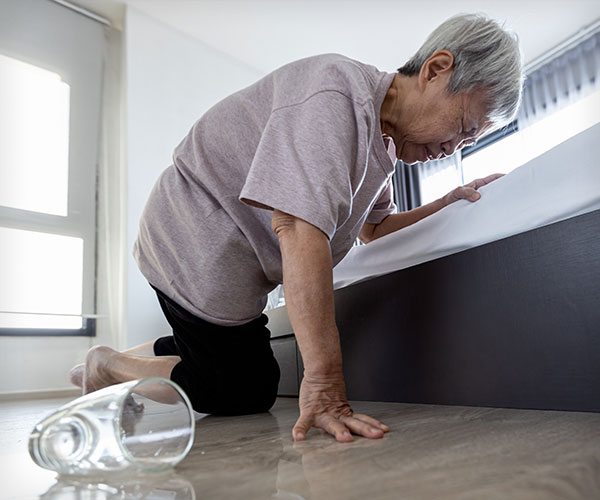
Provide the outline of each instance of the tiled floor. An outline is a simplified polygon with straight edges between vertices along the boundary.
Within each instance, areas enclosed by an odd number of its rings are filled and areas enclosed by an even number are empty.
[[[115,498],[148,499],[316,499],[320,500],[355,499],[540,499],[600,499],[600,414],[383,403],[354,403],[354,410],[374,415],[393,429],[381,440],[356,439],[352,444],[342,444],[314,429],[306,442],[292,443],[291,430],[298,413],[296,399],[279,399],[271,413],[244,417],[207,417],[198,419],[195,444],[187,458],[170,474],[131,479],[127,483],[104,480],[98,483],[57,480],[54,473],[38,468],[27,455],[28,432],[39,419],[66,400],[59,399],[0,403],[0,498],[93,499]]]

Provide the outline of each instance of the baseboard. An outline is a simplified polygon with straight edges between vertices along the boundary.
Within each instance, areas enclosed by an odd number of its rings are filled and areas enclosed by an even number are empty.
[[[14,401],[33,400],[57,398],[77,397],[81,395],[81,389],[75,387],[71,388],[53,389],[11,392],[0,393],[0,402],[5,401]]]

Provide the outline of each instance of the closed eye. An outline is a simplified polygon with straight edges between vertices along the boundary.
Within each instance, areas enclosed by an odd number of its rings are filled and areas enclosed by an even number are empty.
[[[464,119],[461,123],[461,130],[460,134],[466,139],[468,139],[472,138],[476,135],[477,131],[475,127],[470,129],[469,131],[465,132],[465,130]]]

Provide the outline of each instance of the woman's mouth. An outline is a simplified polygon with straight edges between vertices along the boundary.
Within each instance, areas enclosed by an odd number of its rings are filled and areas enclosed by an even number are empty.
[[[420,161],[422,161],[425,162],[429,160],[433,160],[436,158],[426,146],[424,146],[425,155],[425,159]]]

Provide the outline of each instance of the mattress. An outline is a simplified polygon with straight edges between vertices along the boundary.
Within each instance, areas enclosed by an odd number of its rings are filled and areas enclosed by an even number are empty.
[[[348,254],[333,270],[334,289],[338,289],[352,284],[413,266],[579,215],[600,209],[600,162],[597,158],[596,148],[600,142],[600,123],[581,133],[490,184],[479,189],[482,198],[474,203],[461,200],[410,226],[380,238],[368,244],[354,247]]]

